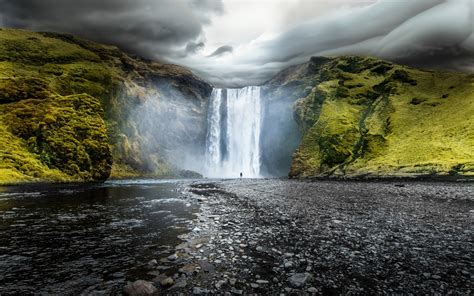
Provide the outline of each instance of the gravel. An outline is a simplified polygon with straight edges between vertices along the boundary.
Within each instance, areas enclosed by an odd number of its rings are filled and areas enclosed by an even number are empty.
[[[474,183],[409,182],[393,181],[365,182],[347,181],[318,181],[314,182],[272,179],[244,180],[202,181],[186,186],[183,193],[200,203],[201,211],[194,222],[193,231],[181,237],[185,242],[176,248],[176,256],[163,273],[186,282],[185,286],[167,288],[160,285],[161,293],[173,288],[175,292],[201,294],[305,294],[436,294],[468,295],[473,293],[474,261],[474,241],[472,224],[474,216]],[[188,267],[179,275],[174,273],[184,266]]]

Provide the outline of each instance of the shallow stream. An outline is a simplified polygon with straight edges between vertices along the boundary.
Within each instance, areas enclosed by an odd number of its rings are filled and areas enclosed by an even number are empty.
[[[180,243],[179,235],[188,232],[191,220],[198,209],[196,204],[180,195],[181,181],[136,181],[113,181],[102,184],[82,185],[43,185],[0,187],[0,294],[88,294],[93,291],[100,291],[107,294],[121,292],[126,279],[134,280],[143,276],[147,271],[146,265],[149,260],[170,254],[174,251],[174,246]]]

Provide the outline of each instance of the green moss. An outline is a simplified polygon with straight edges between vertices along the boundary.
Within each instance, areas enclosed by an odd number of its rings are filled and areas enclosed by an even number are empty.
[[[2,134],[0,149],[0,157],[3,161],[0,170],[0,184],[21,181],[84,181],[103,180],[108,177],[114,161],[114,174],[124,176],[141,175],[168,176],[175,170],[161,157],[160,150],[147,154],[141,152],[144,141],[139,134],[136,121],[130,119],[130,111],[135,109],[149,97],[160,97],[160,86],[165,79],[167,85],[174,85],[191,96],[202,97],[210,90],[210,86],[197,78],[189,71],[174,65],[166,65],[130,57],[115,47],[103,45],[65,34],[51,33],[41,33],[12,29],[0,29],[0,108],[1,118],[0,127]]]
[[[40,161],[38,155],[30,151],[28,142],[14,135],[6,128],[6,124],[4,116],[0,114],[0,138],[2,139],[0,142],[0,184],[11,184],[30,181],[48,180],[65,181],[72,181],[75,179],[59,170],[50,168]]]
[[[11,135],[18,137],[25,143],[28,151],[32,153],[46,166],[50,169],[56,169],[74,178],[82,180],[104,180],[109,176],[112,163],[111,154],[107,136],[105,123],[102,118],[102,108],[97,99],[84,94],[62,97],[58,96],[42,100],[30,99],[2,106],[4,125],[7,125]]]
[[[379,61],[371,58],[344,57],[334,59],[318,70],[325,73],[325,79],[308,96],[298,101],[295,107],[295,114],[304,134],[300,147],[294,155],[290,176],[302,177],[337,174],[352,175],[387,175],[456,174],[472,175],[472,165],[474,158],[474,76],[460,73],[423,71]]]
[[[0,31],[0,94],[0,110],[2,114],[2,131],[9,134],[2,139],[12,139],[14,144],[4,143],[0,150],[3,161],[0,184],[23,180],[81,181],[104,180],[109,176],[112,164],[111,149],[109,143],[102,105],[110,101],[114,91],[119,86],[118,70],[102,61],[97,54],[76,44],[36,33],[20,30],[5,29]]]

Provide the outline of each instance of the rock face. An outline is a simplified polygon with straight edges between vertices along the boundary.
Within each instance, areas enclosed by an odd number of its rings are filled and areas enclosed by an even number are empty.
[[[353,57],[330,58],[312,58],[310,62],[284,71],[267,83],[268,88],[276,84],[280,85],[269,92],[277,95],[285,91],[285,86],[297,89],[289,95],[290,99],[302,95],[295,103],[294,114],[302,135],[301,142],[292,159],[290,177],[336,176],[368,176],[461,175],[474,175],[474,100],[474,75],[461,73],[426,71],[414,69],[371,58]]]
[[[111,174],[116,177],[127,177],[148,175],[159,176],[171,176],[181,169],[191,169],[183,155],[202,155],[205,143],[207,99],[212,89],[210,85],[198,78],[182,67],[152,62],[129,56],[115,47],[102,45],[68,35],[52,33],[36,33],[22,30],[0,29],[0,139],[0,184],[39,180],[56,181],[93,181],[104,180]]]
[[[125,295],[134,296],[143,296],[156,295],[157,290],[153,283],[146,281],[142,280],[138,280],[134,282],[129,282],[124,288],[124,293]]]

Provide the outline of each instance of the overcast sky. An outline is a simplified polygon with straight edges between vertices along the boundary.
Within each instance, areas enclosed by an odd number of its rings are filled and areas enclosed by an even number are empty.
[[[377,56],[394,61],[427,68],[441,68],[474,71],[474,0],[233,0],[24,0],[0,0],[0,26],[24,28],[40,31],[52,31],[72,33],[100,42],[116,45],[129,52],[153,59],[187,66],[212,83],[219,86],[236,86],[260,84],[288,65],[304,62],[314,55],[334,55],[349,54]]]

